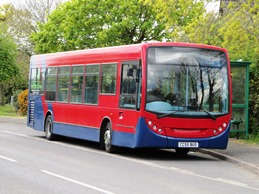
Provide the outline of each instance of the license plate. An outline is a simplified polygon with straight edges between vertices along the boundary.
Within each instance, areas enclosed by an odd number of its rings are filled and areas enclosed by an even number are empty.
[[[178,147],[185,148],[198,148],[199,147],[199,143],[197,142],[178,142]]]

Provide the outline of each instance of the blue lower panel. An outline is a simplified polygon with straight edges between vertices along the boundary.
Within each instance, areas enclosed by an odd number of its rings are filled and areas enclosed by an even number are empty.
[[[56,123],[56,121],[53,125],[53,133],[56,134],[64,136],[87,140],[92,141],[99,142],[100,131],[99,129],[86,127],[81,126],[69,125],[70,124]]]
[[[144,118],[140,118],[137,125],[135,134],[121,132],[113,131],[113,137],[112,141],[113,145],[117,145],[118,146],[134,148],[147,147],[152,147],[156,148],[159,147],[163,148],[167,147],[167,138],[163,136],[158,135],[154,133],[150,130],[148,128],[146,125]]]
[[[230,126],[228,126],[227,130],[221,134],[217,136],[208,138],[198,138],[192,139],[188,138],[175,138],[162,136],[155,133],[150,130],[147,126],[144,119],[140,117],[138,124],[136,128],[136,134],[132,134],[113,131],[113,145],[123,146],[124,147],[139,148],[143,147],[158,148],[178,148],[178,142],[198,142],[199,144],[199,148],[224,149],[228,148],[227,147],[228,141],[228,136],[230,128]]]
[[[197,138],[193,139],[179,138],[168,138],[168,147],[178,148],[178,142],[198,142],[199,144],[199,148],[203,148],[218,149],[225,149],[227,148],[228,140],[229,137],[228,136],[230,128],[230,126],[229,125],[226,131],[225,131],[221,134],[217,136],[208,138]]]
[[[112,144],[118,146],[134,148],[134,144],[135,144],[134,142],[135,134],[128,133],[124,133],[115,131],[113,131],[112,138]]]

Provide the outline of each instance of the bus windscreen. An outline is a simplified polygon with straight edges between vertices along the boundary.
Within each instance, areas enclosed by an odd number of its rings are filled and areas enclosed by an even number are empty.
[[[229,111],[229,100],[227,60],[226,54],[221,51],[198,48],[182,47],[152,47],[148,49],[147,80],[147,86],[146,90],[147,94],[146,103],[146,110],[157,113],[172,115],[190,116],[202,116],[227,114]],[[175,114],[170,114],[171,111]]]

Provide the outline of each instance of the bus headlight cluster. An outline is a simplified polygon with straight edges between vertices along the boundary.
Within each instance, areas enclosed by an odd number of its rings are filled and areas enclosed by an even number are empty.
[[[156,122],[153,121],[149,119],[146,119],[146,122],[149,129],[150,129],[154,132],[161,135],[166,135],[164,130],[162,126]]]

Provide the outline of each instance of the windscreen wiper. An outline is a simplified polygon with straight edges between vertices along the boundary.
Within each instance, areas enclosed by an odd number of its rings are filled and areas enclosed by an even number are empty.
[[[166,113],[161,115],[157,115],[158,120],[159,119],[162,118],[173,115],[174,114],[178,112],[184,112],[187,110],[176,110],[178,111],[169,112],[171,113]]]
[[[157,117],[158,119],[173,115],[178,112],[184,112],[188,110],[178,110],[176,111],[175,111],[168,113],[160,115],[157,115]],[[209,112],[203,109],[199,109],[201,110],[207,114],[212,120],[216,120],[216,117]]]
[[[209,116],[212,120],[216,120],[216,117],[209,112],[201,108],[200,110],[201,110],[207,114],[208,116],[209,114]]]

